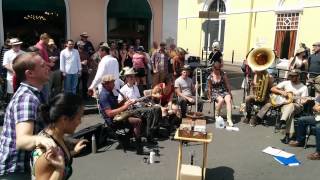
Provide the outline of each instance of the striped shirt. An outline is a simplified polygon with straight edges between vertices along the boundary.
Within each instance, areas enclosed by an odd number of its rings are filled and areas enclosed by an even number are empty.
[[[29,85],[25,83],[21,83],[21,85],[17,91],[12,98],[6,110],[4,121],[3,130],[0,137],[0,176],[6,174],[14,173],[19,172],[26,172],[30,171],[30,152],[16,148],[16,124],[23,122],[30,121],[34,121],[35,123],[34,134],[37,134],[44,126],[38,115],[38,108],[40,104],[40,93],[38,89]]]

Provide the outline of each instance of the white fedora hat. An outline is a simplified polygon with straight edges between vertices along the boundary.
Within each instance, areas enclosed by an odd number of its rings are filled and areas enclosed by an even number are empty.
[[[23,42],[18,39],[18,38],[11,38],[9,42],[9,46],[10,44],[11,46],[14,45],[19,45],[23,43]]]

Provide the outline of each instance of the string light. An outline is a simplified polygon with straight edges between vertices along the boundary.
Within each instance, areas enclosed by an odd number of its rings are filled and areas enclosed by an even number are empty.
[[[46,11],[45,10],[44,15],[37,15],[33,14],[27,15],[23,17],[25,20],[36,21],[47,21],[47,18],[51,17],[49,16],[54,16],[58,17],[59,15],[59,14],[55,12],[50,12]],[[45,17],[46,16],[48,17]]]
[[[32,15],[27,15],[23,18],[26,20],[43,21],[46,21],[47,20],[44,16],[40,15],[36,15],[30,14]]]

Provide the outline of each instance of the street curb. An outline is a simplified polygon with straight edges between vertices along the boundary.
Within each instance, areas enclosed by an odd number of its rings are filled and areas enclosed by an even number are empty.
[[[84,115],[94,114],[98,114],[99,112],[97,107],[95,106],[85,106],[84,111]]]

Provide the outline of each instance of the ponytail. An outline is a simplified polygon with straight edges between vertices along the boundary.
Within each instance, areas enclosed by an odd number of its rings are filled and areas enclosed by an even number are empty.
[[[83,107],[83,103],[81,98],[80,96],[69,93],[60,93],[50,100],[49,104],[42,104],[39,106],[39,110],[42,118],[46,125],[50,125],[54,124],[63,116],[67,117],[70,120],[74,118],[81,109]]]

